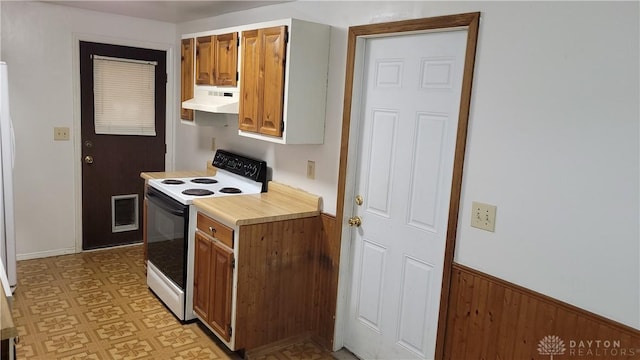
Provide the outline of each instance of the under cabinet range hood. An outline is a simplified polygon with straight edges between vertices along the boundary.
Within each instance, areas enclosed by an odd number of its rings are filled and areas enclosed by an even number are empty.
[[[229,89],[205,90],[196,90],[193,98],[182,102],[182,108],[214,113],[219,113],[238,114],[239,110],[239,93],[237,88],[231,88]]]

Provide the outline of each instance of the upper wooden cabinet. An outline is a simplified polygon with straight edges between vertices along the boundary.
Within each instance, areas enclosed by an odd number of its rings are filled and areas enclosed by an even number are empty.
[[[285,56],[287,27],[280,26],[270,28],[247,31],[242,33],[243,44],[242,48],[242,66],[243,81],[241,85],[241,91],[239,117],[239,129],[277,137],[282,137],[284,90],[284,72],[286,60]]]
[[[283,144],[320,144],[324,143],[330,36],[331,28],[327,25],[292,19],[283,19],[261,23],[182,35],[186,38],[195,38],[196,57],[193,99],[185,104],[190,109],[215,113],[238,113],[238,133],[242,136]],[[227,88],[209,88],[211,86]]]
[[[228,34],[219,35],[215,36],[214,49],[215,54],[214,59],[214,84],[220,86],[236,86],[238,74],[237,71],[237,55],[238,51],[237,47],[238,41],[238,32],[228,33]]]
[[[193,63],[194,39],[190,38],[188,39],[182,39],[181,44],[181,102],[193,98],[194,94],[194,72]],[[181,107],[181,119],[193,121],[193,110],[187,109]]]
[[[294,19],[288,19],[281,21],[268,23],[273,26],[244,30],[241,35],[241,47],[239,127],[239,135],[284,144],[323,144],[324,134],[330,28],[326,25],[307,22]]]
[[[196,37],[196,73],[195,84],[200,85],[233,86],[237,86],[237,50],[238,34],[236,32],[225,34]]]
[[[195,83],[199,85],[213,85],[214,58],[213,49],[213,41],[215,36],[205,36],[196,38],[196,74]]]

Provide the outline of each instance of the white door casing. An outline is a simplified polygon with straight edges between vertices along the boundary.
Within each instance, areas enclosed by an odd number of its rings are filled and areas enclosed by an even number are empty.
[[[355,194],[363,196],[364,202],[360,207],[345,199],[345,212],[362,217],[362,226],[353,230],[351,253],[351,291],[345,333],[345,346],[363,359],[432,359],[435,353],[450,200],[467,36],[467,30],[452,31],[370,38],[359,43],[363,48],[360,99],[353,104],[361,118],[356,156]]]

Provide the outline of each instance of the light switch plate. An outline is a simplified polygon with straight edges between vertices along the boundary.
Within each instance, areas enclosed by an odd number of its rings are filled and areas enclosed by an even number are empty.
[[[472,202],[471,226],[488,231],[493,232],[495,231],[496,206],[488,204],[477,202]]]

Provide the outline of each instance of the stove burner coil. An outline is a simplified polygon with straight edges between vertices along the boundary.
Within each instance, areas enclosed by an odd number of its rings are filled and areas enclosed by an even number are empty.
[[[187,189],[181,192],[185,195],[198,196],[202,196],[213,195],[214,193],[215,192],[205,189],[200,189],[194,188],[196,189]]]
[[[177,179],[166,179],[161,182],[164,184],[173,185],[177,185],[184,184],[184,181]]]
[[[206,178],[197,178],[191,180],[192,183],[205,184],[214,184],[218,182],[216,179]]]
[[[236,194],[241,193],[243,192],[239,189],[234,187],[224,187],[220,189],[219,192],[223,193]]]

